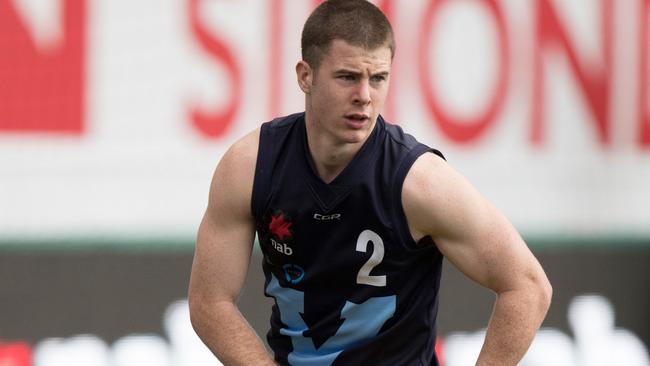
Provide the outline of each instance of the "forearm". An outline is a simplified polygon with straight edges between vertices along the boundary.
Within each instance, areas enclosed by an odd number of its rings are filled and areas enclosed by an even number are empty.
[[[477,362],[477,366],[508,365],[516,365],[526,352],[543,320],[550,303],[550,293],[541,290],[535,292],[519,290],[521,291],[508,291],[498,294],[494,309],[486,333],[486,337]]]
[[[195,306],[191,308],[192,325],[199,336],[206,345],[225,366],[236,365],[276,365],[266,350],[262,342],[234,304],[227,302],[221,302],[207,308],[199,306]]]

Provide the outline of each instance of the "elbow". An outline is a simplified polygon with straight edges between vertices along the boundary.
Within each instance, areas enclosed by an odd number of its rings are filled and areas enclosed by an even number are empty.
[[[546,289],[545,289],[547,308],[550,306],[553,294],[553,289],[551,284],[550,281],[549,282],[547,278],[546,285]]]
[[[193,303],[192,298],[193,297],[188,297],[189,309],[189,316],[192,327],[196,333],[200,336],[199,324],[201,323],[200,320],[200,316],[195,304]]]
[[[214,299],[207,297],[202,293],[198,291],[189,291],[188,296],[189,316],[192,327],[198,336],[205,342],[206,339],[213,338],[214,334],[220,329],[227,320],[227,315],[232,309],[236,309],[236,305],[231,301]]]
[[[553,289],[551,284],[547,277],[544,275],[538,283],[537,285],[538,301],[539,306],[544,315],[548,310],[552,301]]]
[[[193,291],[189,291],[188,296],[189,316],[192,327],[198,336],[202,339],[202,326],[204,323],[204,312],[202,309],[201,301],[196,298],[198,297],[191,292]]]
[[[527,307],[544,318],[550,306],[553,293],[552,285],[543,271],[533,273],[529,273],[526,277],[526,280],[520,284],[521,301],[526,304]]]

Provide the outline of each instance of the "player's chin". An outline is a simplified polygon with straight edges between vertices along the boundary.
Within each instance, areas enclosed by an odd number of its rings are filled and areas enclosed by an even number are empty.
[[[340,139],[345,142],[348,143],[358,143],[362,142],[366,140],[369,134],[369,131],[365,130],[347,130],[340,134]]]

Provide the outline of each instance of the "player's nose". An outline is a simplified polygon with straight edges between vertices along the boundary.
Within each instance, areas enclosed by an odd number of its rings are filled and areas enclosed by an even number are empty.
[[[365,79],[361,79],[358,84],[354,94],[353,99],[354,104],[362,105],[366,105],[371,102],[370,87],[369,81]]]

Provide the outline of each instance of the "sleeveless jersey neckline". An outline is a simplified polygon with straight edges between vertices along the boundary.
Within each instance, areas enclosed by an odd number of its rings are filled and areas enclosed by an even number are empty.
[[[336,187],[342,188],[354,185],[357,181],[361,180],[370,166],[374,164],[377,155],[375,153],[380,146],[381,137],[385,131],[384,121],[381,115],[378,116],[372,131],[359,150],[348,164],[330,183],[326,183],[319,175],[315,166],[309,150],[306,128],[305,114],[303,113],[298,122],[300,125],[299,129],[302,149],[301,154],[311,176],[313,183],[319,186],[324,185],[336,190]]]

